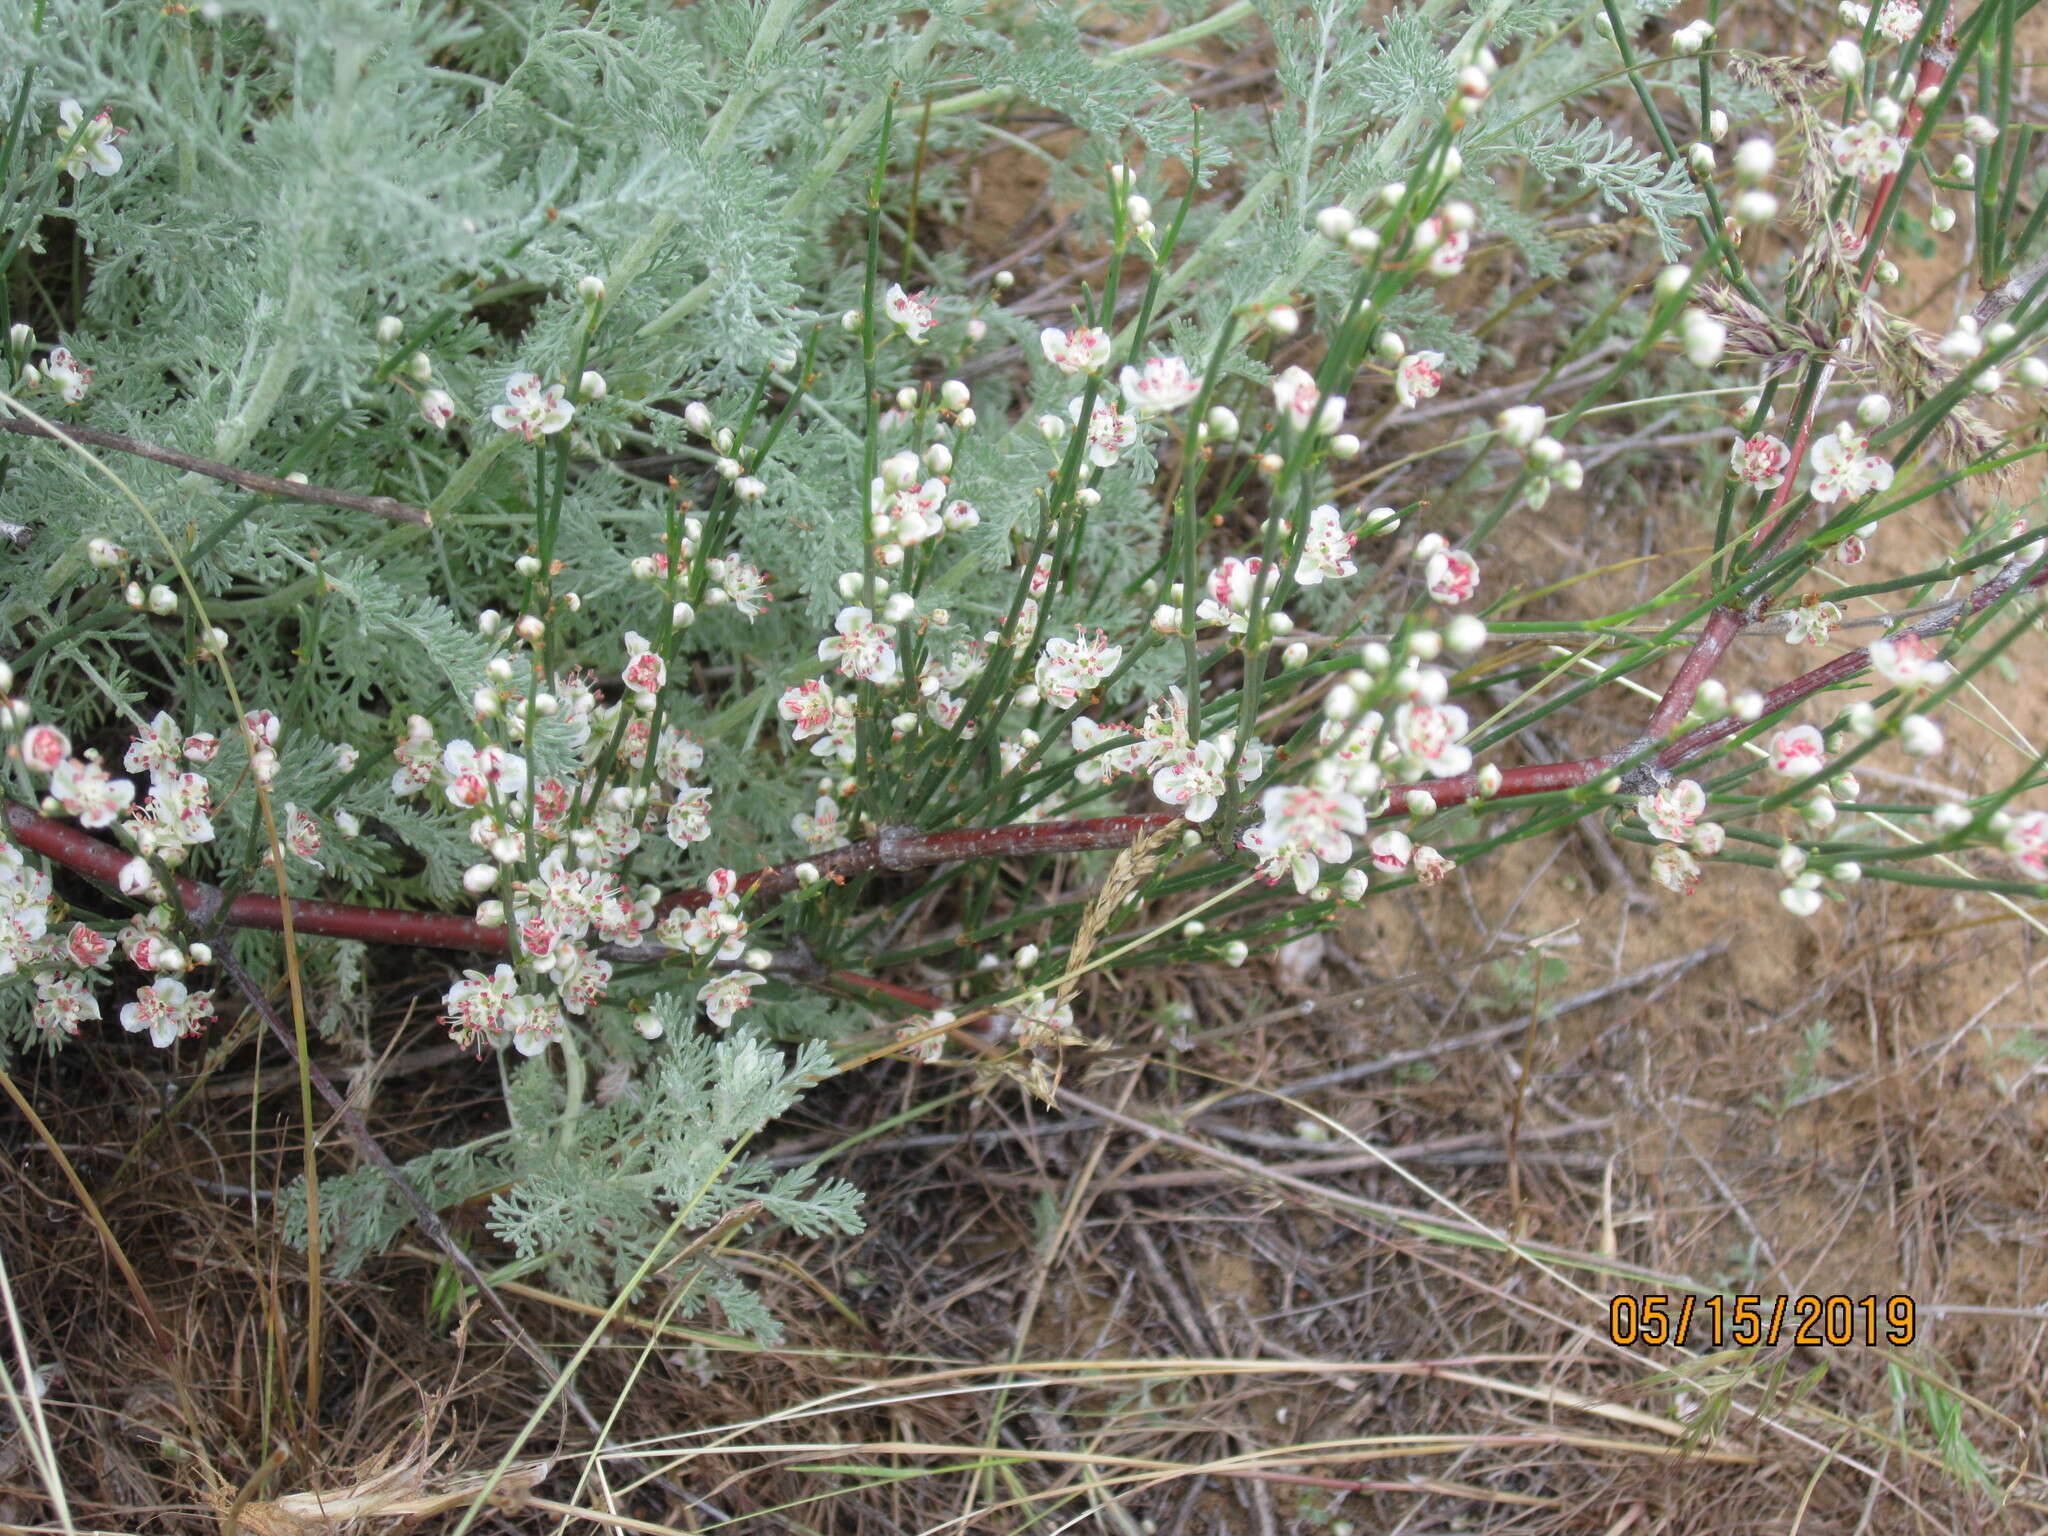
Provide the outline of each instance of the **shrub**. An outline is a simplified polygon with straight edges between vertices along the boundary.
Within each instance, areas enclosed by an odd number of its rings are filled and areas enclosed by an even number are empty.
[[[2048,886],[2038,755],[1984,793],[1865,805],[1855,770],[1894,746],[1940,773],[1945,706],[1994,681],[2048,567],[2010,475],[2040,448],[2041,178],[2011,120],[2010,8],[1854,7],[1824,66],[1724,50],[1705,21],[1651,35],[1652,7],[1415,7],[1368,31],[1335,3],[1268,17],[1284,98],[1279,116],[1190,104],[1182,54],[1251,17],[1244,2],[1119,49],[1059,13],[835,7],[208,5],[13,3],[5,32],[8,312],[8,806],[0,1029],[16,1051],[103,1018],[169,1047],[289,988],[292,1048],[360,1019],[376,946],[461,951],[441,1009],[456,1041],[503,1060],[507,1131],[412,1164],[331,1179],[290,1218],[346,1267],[432,1208],[491,1192],[497,1234],[578,1293],[630,1290],[690,1231],[765,1216],[814,1232],[858,1223],[853,1190],[749,1158],[747,1142],[822,1076],[885,1056],[981,1060],[1051,1098],[1089,974],[1170,960],[1239,963],[1362,902],[1595,816],[1674,894],[1705,878],[1749,881],[1807,919],[1860,878],[2040,897]],[[1670,418],[1709,436],[1687,516],[1707,551],[1683,577],[1622,610],[1560,617],[1516,581],[1511,534],[1557,495],[1619,495],[1637,432]],[[1098,258],[1059,314],[969,270],[967,168],[992,142],[1024,146]],[[1971,228],[1985,296],[1932,331],[1885,304],[1901,278],[1887,251]],[[1935,562],[1858,579],[1889,524],[1942,495],[1968,505],[1967,529]],[[1617,726],[1584,758],[1550,758],[1530,735],[1579,700]],[[1576,102],[1582,80],[1632,86],[1656,145],[1641,148]],[[715,1266],[691,1298],[766,1336],[774,1319]],[[1058,156],[1004,125],[1033,102],[1075,128]],[[1764,687],[1760,631],[1811,660]],[[1544,321],[1525,357],[1500,340],[1507,316]]]

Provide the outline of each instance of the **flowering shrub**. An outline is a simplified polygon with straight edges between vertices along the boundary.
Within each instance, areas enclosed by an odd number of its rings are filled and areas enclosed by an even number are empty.
[[[987,1057],[1042,1094],[1096,1025],[1074,1001],[1086,971],[1167,960],[1233,963],[1391,890],[1437,883],[1501,845],[1604,817],[1677,900],[1703,880],[1754,882],[1803,918],[1870,878],[2048,895],[2048,814],[2038,757],[1965,794],[1860,813],[1857,766],[1893,746],[1943,774],[1943,710],[2033,622],[2043,533],[2000,478],[2037,448],[2047,282],[2026,157],[2005,151],[2006,96],[1969,100],[2011,11],[1852,7],[1823,65],[1722,50],[1705,21],[1644,52],[1641,6],[1403,14],[1367,35],[1331,4],[1274,23],[1286,129],[1177,96],[1170,48],[1092,54],[1061,20],[1024,21],[1000,44],[945,13],[915,23],[871,4],[818,24],[771,6],[749,22],[665,6],[501,7],[468,19],[383,6],[52,4],[9,16],[9,251],[75,241],[91,283],[10,324],[6,704],[9,844],[0,848],[0,1030],[16,1050],[112,1017],[161,1048],[209,1031],[288,973],[297,1035],[345,1019],[370,946],[429,945],[455,956],[438,1011],[454,1041],[507,1060],[509,1136],[428,1158],[413,1174],[436,1204],[492,1191],[495,1230],[570,1286],[612,1288],[744,1202],[810,1231],[857,1221],[853,1191],[731,1154],[838,1059]],[[1708,437],[1691,517],[1711,555],[1648,601],[1597,619],[1529,619],[1509,533],[1555,495],[1600,490],[1584,456],[1609,416],[1689,411]],[[1054,179],[1107,259],[1057,323],[913,237],[958,201],[979,115],[1035,95],[1088,130]],[[1550,301],[1571,335],[1533,374],[1487,336],[1492,287],[1560,276],[1562,207],[1581,189],[1625,223],[1596,265],[1603,295]],[[1985,295],[1933,332],[1885,306],[1901,230],[1953,228],[1969,203]],[[375,1250],[412,1212],[376,1170],[327,1182],[322,1230],[344,1260]],[[1856,582],[1888,524],[1938,494],[1967,499],[1970,529],[1932,565]],[[1658,146],[1646,152],[1556,101],[1571,84],[1616,72],[1640,94]],[[1582,759],[1547,760],[1528,734],[1561,707],[1596,694],[1613,734]],[[1809,659],[1773,688],[1744,637],[1776,632]],[[773,1326],[734,1278],[714,1273],[704,1292],[761,1332]],[[1399,457],[1389,443],[1432,420],[1454,435]]]

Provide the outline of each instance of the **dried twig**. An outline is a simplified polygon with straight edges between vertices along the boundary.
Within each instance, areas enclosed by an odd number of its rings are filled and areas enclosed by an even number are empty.
[[[20,436],[67,441],[129,454],[231,484],[241,489],[305,503],[321,505],[365,513],[391,521],[429,526],[432,520],[427,509],[382,496],[370,496],[295,481],[243,469],[104,430],[82,426],[51,429],[30,421],[0,417],[0,431]]]

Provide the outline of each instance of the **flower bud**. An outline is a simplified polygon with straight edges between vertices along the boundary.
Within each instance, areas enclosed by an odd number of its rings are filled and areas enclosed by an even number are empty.
[[[588,274],[579,278],[576,285],[577,294],[587,302],[594,304],[603,300],[606,295],[606,283],[603,277],[593,274]]]
[[[1927,716],[1915,713],[1907,715],[1900,723],[1899,744],[1909,757],[1922,758],[1932,757],[1941,751],[1944,743],[1943,733],[1939,725]]]
[[[379,318],[375,327],[376,340],[382,345],[389,346],[398,341],[403,333],[403,323],[398,316],[388,314]]]
[[[1043,439],[1050,443],[1056,443],[1065,436],[1068,425],[1064,418],[1054,414],[1048,413],[1038,417],[1035,424],[1037,430]]]
[[[1358,226],[1346,236],[1345,245],[1351,253],[1362,258],[1368,258],[1377,253],[1381,245],[1381,239],[1377,231],[1368,226]]]
[[[1712,145],[1703,141],[1695,141],[1686,151],[1687,163],[1694,173],[1703,179],[1711,176],[1715,167],[1715,155]]]
[[[595,370],[586,370],[581,374],[579,388],[583,398],[592,402],[602,400],[608,392],[608,387],[603,375]]]
[[[1206,424],[1211,434],[1220,441],[1229,441],[1236,438],[1240,430],[1239,419],[1233,411],[1223,405],[1214,405],[1207,413]]]
[[[477,863],[467,868],[462,877],[463,888],[471,895],[481,895],[493,887],[499,879],[500,871],[497,865],[489,863]]]
[[[1738,180],[1745,183],[1758,182],[1770,175],[1775,165],[1775,148],[1769,139],[1755,138],[1743,142],[1735,151],[1734,166]]]
[[[434,375],[431,362],[425,353],[416,351],[408,359],[405,366],[408,373],[418,383],[429,383]]]
[[[1709,141],[1718,143],[1724,140],[1729,130],[1729,117],[1723,109],[1715,108],[1710,111],[1707,124]]]
[[[545,636],[545,622],[535,615],[528,614],[520,617],[514,627],[516,636],[529,644],[536,644]]]
[[[1488,631],[1485,622],[1474,614],[1458,614],[1451,618],[1444,628],[1445,643],[1454,655],[1468,656],[1478,651],[1486,642]]]
[[[1393,507],[1382,506],[1370,509],[1365,515],[1361,527],[1361,533],[1368,537],[1385,535],[1398,531],[1401,521],[1398,511]]]
[[[1761,717],[1764,711],[1765,701],[1762,694],[1752,689],[1746,689],[1735,695],[1732,701],[1732,711],[1736,718],[1746,723],[1752,723]]]
[[[1714,30],[1713,26],[1703,19],[1697,19],[1673,32],[1671,42],[1674,52],[1683,57],[1694,56],[1701,52]]]
[[[1931,210],[1928,217],[1929,227],[1937,233],[1946,233],[1954,228],[1957,216],[1954,208],[1944,205],[1936,205]]]
[[[939,399],[943,408],[956,412],[966,407],[971,399],[970,387],[964,381],[957,379],[948,379],[941,384],[939,391]]]
[[[1475,787],[1480,797],[1491,798],[1498,794],[1503,785],[1504,777],[1502,770],[1495,764],[1489,763],[1480,766],[1475,775]]]
[[[1322,237],[1333,243],[1343,243],[1357,227],[1356,217],[1349,209],[1341,205],[1330,205],[1320,210],[1315,217],[1316,226]]]
[[[863,317],[859,310],[850,309],[843,312],[840,318],[841,327],[844,332],[851,334],[859,334],[862,329]]]
[[[1855,41],[1847,38],[1840,38],[1831,45],[1827,56],[1826,65],[1829,71],[1844,82],[1853,82],[1860,79],[1865,64],[1861,49]]]
[[[159,583],[151,586],[147,595],[147,605],[151,613],[160,616],[170,616],[178,610],[179,600],[176,593],[166,585]]]
[[[1300,325],[1300,314],[1291,304],[1282,304],[1274,306],[1266,312],[1264,319],[1267,327],[1280,337],[1290,338],[1298,332]]]
[[[1333,436],[1329,445],[1329,451],[1332,457],[1346,461],[1356,458],[1362,449],[1361,440],[1354,434],[1343,431]]]
[[[1248,946],[1242,940],[1232,940],[1221,947],[1220,956],[1227,965],[1234,968],[1242,966],[1248,958],[1249,952]]]
[[[1734,202],[1732,213],[1738,224],[1747,227],[1761,226],[1775,218],[1779,210],[1779,202],[1775,195],[1761,188],[1752,188],[1738,194]]]
[[[1971,143],[1981,146],[1988,146],[1998,139],[2000,131],[1997,125],[1981,114],[1970,114],[1964,118],[1961,126],[1964,137]]]

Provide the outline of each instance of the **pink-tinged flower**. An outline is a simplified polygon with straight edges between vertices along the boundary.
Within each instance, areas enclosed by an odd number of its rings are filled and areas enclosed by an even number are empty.
[[[63,144],[59,162],[63,172],[76,182],[89,170],[102,177],[111,177],[123,167],[123,157],[115,142],[129,130],[114,125],[109,110],[102,109],[88,123],[84,118],[81,104],[76,99],[66,98],[59,102],[57,136]]]
[[[920,343],[935,323],[934,311],[922,290],[916,294],[908,294],[900,284],[891,284],[884,297],[884,312],[912,344]]]
[[[1814,473],[1810,491],[1815,501],[1829,503],[1845,498],[1852,501],[1872,491],[1883,491],[1893,483],[1895,468],[1882,456],[1868,451],[1866,438],[1856,435],[1847,423],[1841,423],[1833,434],[1818,439],[1813,446],[1811,458]]]
[[[674,788],[681,788],[705,762],[703,747],[691,737],[671,726],[663,725],[655,758],[655,772],[662,782]]]
[[[494,792],[507,799],[522,793],[528,780],[524,758],[495,744],[488,744],[480,749],[465,739],[455,739],[448,744],[442,755],[442,767],[448,781],[446,791],[450,803],[459,807],[474,808],[487,802]]]
[[[2015,817],[2004,838],[2004,849],[2033,880],[2048,880],[2048,811],[2034,810]]]
[[[981,520],[978,510],[970,503],[964,500],[955,499],[947,504],[942,513],[942,521],[947,531],[956,533],[969,531],[978,526]]]
[[[791,820],[792,829],[810,851],[822,851],[845,842],[838,804],[829,796],[819,795],[810,813],[797,813]]]
[[[1477,562],[1468,552],[1458,549],[1438,550],[1431,555],[1425,568],[1425,584],[1432,597],[1443,604],[1456,605],[1467,601],[1477,593],[1481,571]]]
[[[1244,835],[1241,845],[1260,855],[1259,872],[1270,884],[1291,873],[1298,894],[1308,894],[1318,881],[1321,863],[1341,863],[1351,859],[1353,834],[1361,836],[1368,830],[1364,806],[1358,798],[1347,793],[1297,786],[1274,786],[1261,797],[1262,822]]]
[[[778,701],[778,715],[793,726],[793,740],[802,741],[825,730],[831,722],[835,697],[823,679],[806,680],[786,690]]]
[[[285,842],[290,852],[305,862],[319,867],[318,853],[321,847],[322,838],[317,820],[310,814],[293,804],[287,802],[286,812]]]
[[[1344,398],[1337,395],[1323,396],[1312,376],[1299,366],[1289,365],[1274,381],[1272,387],[1276,406],[1285,422],[1298,431],[1314,430],[1325,435],[1335,432],[1341,425],[1348,406]]]
[[[213,840],[215,833],[210,819],[212,786],[204,776],[190,772],[174,774],[156,779],[144,804],[123,826],[142,853],[176,863],[181,861],[187,848]]]
[[[132,738],[123,758],[123,768],[130,773],[147,773],[154,781],[180,772],[182,744],[177,725],[166,712],[159,711],[151,722]]]
[[[1860,564],[1868,557],[1868,541],[1862,534],[1851,534],[1844,537],[1836,546],[1834,552],[1835,557],[1843,566],[1852,566]]]
[[[1724,849],[1726,838],[1725,828],[1718,822],[1703,821],[1696,827],[1687,843],[1687,847],[1694,853],[1703,858],[1715,857]]]
[[[73,404],[83,402],[95,371],[79,362],[68,348],[59,346],[52,349],[46,358],[41,370],[44,377],[58,385],[63,399]]]
[[[1789,612],[1787,617],[1786,642],[1791,645],[1825,643],[1834,628],[1842,622],[1844,615],[1839,606],[1831,602],[1823,601],[1804,605]]]
[[[561,1010],[538,998],[522,997],[517,1001],[521,1004],[510,1016],[513,1046],[521,1056],[532,1057],[541,1054],[549,1044],[561,1039],[566,1026]]]
[[[435,388],[423,392],[419,402],[421,415],[426,424],[437,431],[445,430],[456,414],[456,402],[448,392]]]
[[[1305,587],[1318,585],[1327,579],[1344,579],[1356,574],[1357,566],[1351,555],[1357,536],[1342,527],[1340,516],[1335,506],[1324,504],[1316,507],[1310,512],[1308,532],[1296,571],[1296,582]]]
[[[514,967],[501,962],[490,977],[477,970],[469,970],[446,990],[441,1020],[456,1043],[465,1049],[499,1045],[515,1025],[515,1015],[523,1014],[522,1004],[530,1005],[531,1000],[519,997]]]
[[[1122,453],[1137,441],[1137,422],[1135,417],[1118,410],[1110,400],[1099,397],[1091,411],[1087,430],[1088,456],[1091,463],[1103,469],[1118,464]],[[1077,397],[1069,404],[1069,417],[1077,426],[1080,420],[1082,401]]]
[[[1155,416],[1170,413],[1194,401],[1200,394],[1203,381],[1192,374],[1186,362],[1178,357],[1153,357],[1146,361],[1142,369],[1126,366],[1121,370],[1119,381],[1124,399],[1142,416]]]
[[[666,664],[662,657],[651,649],[649,642],[639,634],[629,631],[623,636],[629,658],[622,672],[622,683],[637,694],[651,696],[659,692],[667,680]]]
[[[1738,480],[1757,489],[1773,489],[1782,483],[1791,464],[1791,449],[1782,439],[1767,433],[1760,433],[1734,443],[1730,455],[1731,471]]]
[[[394,747],[393,756],[399,766],[394,772],[390,785],[393,795],[402,798],[418,792],[432,782],[440,763],[442,750],[428,721],[423,716],[413,715],[408,718],[408,734]]]
[[[1044,596],[1050,586],[1053,566],[1053,556],[1049,553],[1039,555],[1028,580],[1028,594],[1034,598]]]
[[[281,730],[281,721],[272,711],[259,709],[245,713],[242,719],[242,729],[251,749],[276,748]]]
[[[185,738],[182,745],[183,753],[187,760],[202,766],[212,761],[219,749],[219,739],[211,733],[199,732]]]
[[[1441,237],[1426,259],[1426,269],[1435,276],[1455,275],[1463,270],[1470,248],[1470,235],[1468,231],[1451,227],[1439,214],[1425,221],[1424,228],[1433,230]]]
[[[1434,397],[1441,389],[1444,354],[1437,351],[1425,351],[1409,354],[1401,358],[1394,371],[1394,381],[1397,398],[1403,407],[1412,407],[1420,400]]]
[[[926,1064],[937,1063],[942,1057],[946,1036],[936,1016],[915,1015],[901,1023],[896,1030],[895,1039],[903,1046],[906,1059]],[[946,1018],[949,1022],[952,1015],[946,1014]]]
[[[1773,771],[1786,778],[1805,778],[1823,770],[1827,762],[1824,737],[1813,725],[1800,725],[1778,731],[1771,739],[1770,758]]]
[[[1923,21],[1923,9],[1909,0],[1886,0],[1878,9],[1877,32],[1892,41],[1903,44],[1916,35]]]
[[[74,923],[63,944],[64,956],[74,964],[83,968],[97,968],[106,962],[114,947],[113,940],[81,923]]]
[[[857,604],[841,608],[835,622],[836,634],[820,641],[817,653],[820,660],[836,663],[838,671],[843,675],[882,686],[896,682],[900,676],[899,658],[894,645],[895,625],[875,620],[870,610]]]
[[[518,432],[526,442],[561,431],[574,416],[575,407],[566,401],[562,385],[544,386],[539,376],[530,372],[519,372],[510,376],[505,385],[506,403],[491,407],[491,420],[503,430]]]
[[[720,585],[713,591],[723,591],[727,604],[751,622],[764,612],[774,598],[767,575],[748,561],[736,558],[728,558],[716,563],[719,568],[714,572]]]
[[[1098,328],[1080,327],[1068,332],[1055,326],[1041,330],[1041,347],[1047,359],[1065,375],[1094,374],[1108,363],[1112,349],[1111,336]]]
[[[1080,1041],[1071,1005],[1061,1004],[1056,997],[1035,991],[1022,1000],[1011,1022],[1016,1041],[1027,1050],[1047,1049]]]
[[[1910,689],[1937,687],[1946,680],[1950,672],[1949,665],[1938,658],[1934,647],[1920,635],[1909,630],[1876,640],[1867,648],[1872,669],[1894,686]]]
[[[1255,589],[1263,584],[1269,591],[1278,572],[1269,572],[1259,557],[1227,557],[1209,573],[1204,585],[1206,594],[1197,605],[1196,616],[1203,624],[1224,626],[1234,635],[1248,632],[1250,609]]]
[[[1830,154],[1839,172],[1866,184],[1897,173],[1903,163],[1906,145],[1874,119],[1865,118],[1838,131],[1830,142]]]
[[[1701,873],[1699,864],[1687,849],[1665,842],[1656,848],[1650,859],[1650,876],[1655,883],[1679,895],[1689,895],[1697,884]]]
[[[67,758],[58,764],[51,777],[50,792],[59,802],[66,814],[77,819],[84,828],[97,829],[111,825],[133,803],[135,787],[129,780],[112,778],[100,762],[96,751],[89,751],[85,758]]]
[[[1376,868],[1386,873],[1399,873],[1408,867],[1414,851],[1414,845],[1407,834],[1397,829],[1391,829],[1373,837],[1370,846],[1372,861]]]
[[[1469,722],[1465,710],[1455,705],[1435,705],[1420,701],[1399,705],[1392,719],[1393,737],[1401,754],[1414,760],[1423,772],[1438,778],[1454,777],[1470,769],[1473,754],[1458,741],[1467,731]]]
[[[1690,839],[1707,804],[1705,792],[1696,781],[1685,779],[1663,786],[1654,793],[1637,797],[1637,810],[1647,829],[1656,837],[1669,843],[1682,844]]]
[[[752,1006],[752,990],[766,979],[756,972],[742,970],[724,974],[704,983],[698,992],[698,1001],[711,1021],[720,1029],[729,1028],[739,1010]]]
[[[1155,769],[1153,776],[1153,792],[1164,803],[1177,807],[1187,821],[1199,823],[1213,816],[1226,785],[1227,758],[1215,738],[1207,738],[1190,749],[1183,749]]]
[[[124,1029],[131,1033],[147,1031],[153,1044],[160,1048],[167,1048],[181,1037],[201,1033],[214,1014],[211,992],[189,993],[184,984],[173,978],[162,978],[153,982],[120,1010],[119,1018]]]
[[[0,978],[10,975],[23,966],[35,963],[41,956],[48,923],[51,888],[49,877],[26,861],[12,845],[0,841]]]
[[[1424,886],[1436,886],[1458,867],[1456,862],[1433,847],[1426,845],[1416,847],[1413,858],[1413,868],[1418,879]]]
[[[52,773],[70,756],[70,743],[68,737],[53,725],[39,723],[30,726],[23,734],[19,748],[22,760],[32,770],[46,775]]]
[[[77,1036],[81,1022],[87,1019],[99,1020],[102,1016],[99,1005],[80,976],[44,970],[34,977],[36,993],[32,1016],[36,1027],[49,1035]]]
[[[686,849],[712,835],[708,816],[710,789],[701,787],[686,787],[679,790],[665,817],[665,834],[676,847]]]
[[[1034,679],[1044,696],[1063,708],[1072,704],[1106,680],[1114,671],[1122,655],[1121,647],[1108,642],[1105,631],[1097,630],[1092,638],[1082,631],[1073,640],[1053,639],[1048,641],[1037,663]]]

